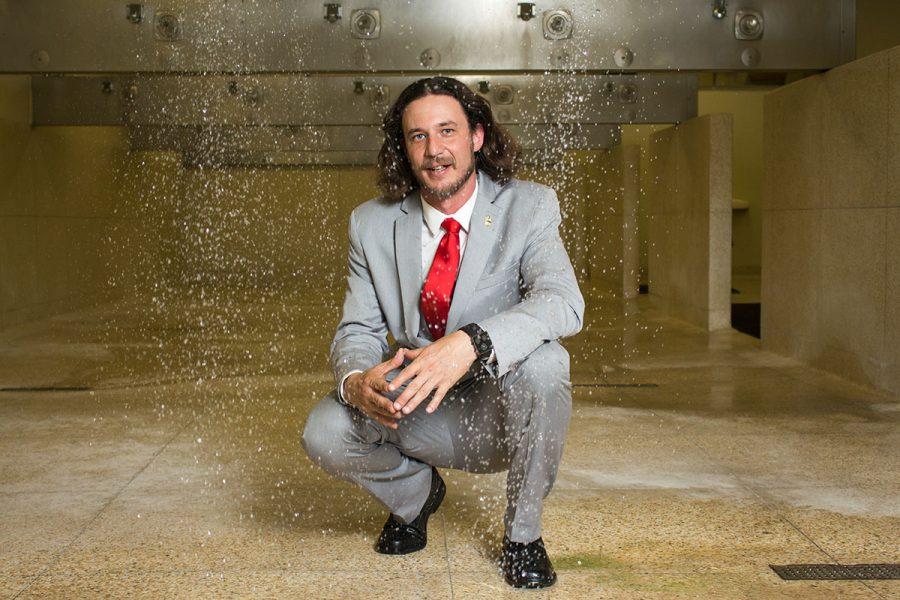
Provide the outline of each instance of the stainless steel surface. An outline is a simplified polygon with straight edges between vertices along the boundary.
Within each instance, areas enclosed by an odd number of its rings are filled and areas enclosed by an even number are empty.
[[[138,3],[127,4],[127,17],[130,22],[134,24],[140,24],[143,20],[143,5]]]
[[[544,37],[549,40],[561,40],[571,38],[574,25],[572,14],[565,10],[550,10],[545,12],[542,20]]]
[[[197,152],[187,151],[182,154],[182,165],[189,168],[207,168],[240,167],[250,168],[263,167],[326,166],[369,166],[375,164],[378,152],[372,151],[288,152],[275,151],[242,150],[237,152],[226,152],[222,151],[212,154]]]
[[[351,25],[350,30],[352,37],[360,39],[375,39],[379,37],[381,32],[381,18],[379,9],[358,9],[351,12]]]
[[[422,71],[423,53],[440,55],[440,67],[449,71],[629,70],[634,71],[735,70],[826,70],[855,58],[855,0],[735,0],[726,6],[730,16],[741,10],[755,10],[764,18],[765,32],[761,39],[735,40],[734,17],[716,18],[716,4],[707,0],[577,0],[534,3],[533,18],[528,18],[525,3],[473,0],[377,0],[340,3],[344,17],[331,20],[322,2],[246,2],[242,0],[156,0],[142,3],[140,21],[129,4],[112,0],[7,0],[0,3],[0,72],[116,73],[127,72],[189,72],[194,73]],[[571,36],[563,20],[543,19],[556,10],[571,16]],[[551,24],[564,34],[546,35]],[[748,50],[758,58],[747,63]],[[448,11],[466,18],[448,18]],[[617,50],[628,49],[617,61]]]
[[[204,126],[132,125],[128,127],[130,147],[135,151],[182,151],[184,164],[198,166],[273,166],[327,164],[359,165],[374,164],[383,139],[381,129],[373,126]],[[573,124],[540,124],[514,125],[507,128],[524,149],[527,161],[554,162],[560,160],[567,149],[609,149],[620,143],[620,128],[615,125]]]
[[[526,22],[534,18],[535,14],[535,3],[531,2],[520,2],[517,6],[517,17]]]
[[[338,3],[325,3],[324,5],[325,13],[324,18],[330,23],[334,23],[341,19],[343,16],[342,6]]]
[[[712,9],[714,17],[718,19],[724,19],[727,14],[727,0],[714,0]]]
[[[133,150],[189,150],[206,153],[214,153],[219,150],[229,152],[245,149],[250,150],[289,152],[378,151],[384,136],[379,128],[359,126],[306,126],[284,127],[265,126],[211,127],[141,125],[129,127],[129,140]],[[620,142],[620,128],[615,125],[573,124],[532,124],[527,126],[511,125],[506,128],[524,149],[532,150],[562,148],[582,148],[609,149]]]
[[[756,40],[763,38],[764,26],[764,17],[760,12],[752,10],[739,10],[735,15],[735,37],[739,40]]]
[[[32,82],[34,125],[116,125],[128,123],[138,125],[379,125],[388,107],[406,86],[421,76],[378,75],[364,76],[313,76],[295,75],[202,76],[34,76]],[[567,74],[535,75],[500,75],[484,73],[458,76],[466,84],[482,93],[492,104],[498,121],[506,124],[553,123],[675,123],[697,115],[697,75],[683,74],[580,75]]]

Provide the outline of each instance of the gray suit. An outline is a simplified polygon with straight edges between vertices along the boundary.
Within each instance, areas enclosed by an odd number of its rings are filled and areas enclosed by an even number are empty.
[[[557,340],[579,332],[583,324],[584,302],[570,261],[558,233],[560,214],[556,193],[546,186],[517,179],[501,187],[479,170],[478,193],[445,329],[448,334],[473,321],[490,334],[497,361],[485,367],[477,360],[431,415],[424,411],[425,401],[392,430],[339,403],[334,389],[309,413],[302,440],[307,453],[327,471],[364,487],[402,520],[412,521],[424,505],[430,486],[430,465],[485,473],[508,469],[506,532],[512,541],[529,542],[539,536],[542,505],[555,480],[572,406],[568,353]],[[348,286],[341,319],[329,353],[336,382],[353,369],[365,370],[391,357],[397,347],[418,348],[433,342],[420,314],[422,209],[417,191],[397,203],[375,197],[351,212]],[[401,394],[406,385],[387,396],[393,399]],[[391,381],[401,369],[394,369],[386,378]],[[396,342],[388,345],[388,331]]]

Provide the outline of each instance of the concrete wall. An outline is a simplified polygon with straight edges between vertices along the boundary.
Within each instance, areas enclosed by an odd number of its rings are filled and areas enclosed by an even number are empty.
[[[710,330],[730,327],[732,182],[732,117],[727,114],[700,116],[651,135],[649,148],[644,165],[651,183],[648,190],[649,240],[649,291],[663,310],[673,316]]]
[[[639,263],[636,215],[639,196],[640,147],[633,145],[620,145],[608,151],[592,153],[581,161],[582,167],[578,180],[579,186],[574,192],[584,203],[584,216],[582,220],[586,253],[586,291],[593,297],[612,301],[630,300],[637,296]]]
[[[105,252],[113,240],[134,225],[129,216],[120,212],[118,203],[121,180],[115,176],[126,168],[126,140],[121,128],[31,128],[30,79],[24,76],[0,76],[0,328],[89,304],[114,293],[108,277],[120,269],[128,258],[127,251],[118,244],[120,253]]]
[[[23,76],[1,76],[0,81],[0,329],[117,298],[148,294],[156,300],[152,308],[165,314],[168,298],[190,286],[218,294],[250,288],[293,293],[316,291],[340,296],[345,286],[348,218],[353,207],[377,194],[374,167],[184,169],[175,153],[129,151],[124,127],[31,127],[29,79]],[[570,153],[561,163],[525,170],[519,177],[547,183],[558,191],[564,219],[561,232],[583,283],[596,271],[596,244],[615,233],[603,228],[589,235],[586,226],[585,197],[611,207],[621,188],[620,160],[607,152]],[[608,265],[619,265],[620,253],[603,256]]]
[[[726,113],[732,115],[732,172],[734,197],[747,201],[749,206],[746,210],[734,211],[732,221],[732,272],[736,274],[759,275],[761,259],[762,195],[762,130],[763,98],[773,87],[763,89],[735,89],[723,90],[701,89],[698,95],[698,116]],[[640,175],[640,194],[638,204],[638,224],[640,251],[640,283],[648,283],[649,217],[650,197],[656,184],[653,179],[656,175],[642,168]],[[645,156],[650,150],[650,139],[653,134],[669,127],[669,125],[623,126],[623,144],[639,146]]]
[[[857,21],[856,34],[856,58],[862,58],[870,54],[889,49],[900,44],[900,28],[896,27],[900,20],[900,3],[896,0],[856,0],[856,17]]]
[[[350,211],[360,203],[379,194],[375,184],[375,167],[309,167],[305,168],[237,168],[206,170],[188,169],[176,176],[182,181],[180,193],[174,198],[175,238],[167,255],[173,258],[171,283],[179,286],[199,283],[230,289],[257,287],[302,292],[326,287],[342,292],[345,284],[347,251],[347,227]],[[582,225],[584,201],[585,164],[600,164],[605,159],[594,151],[580,155],[572,153],[561,163],[542,168],[528,167],[519,174],[520,178],[541,182],[557,190],[563,216],[562,233],[576,269],[584,280],[588,277],[585,229]]]
[[[772,88],[760,89],[732,90],[704,90],[698,96],[698,115],[729,113],[732,117],[732,180],[733,197],[746,201],[749,205],[747,209],[734,211],[732,217],[732,273],[759,275],[761,260],[762,198],[762,159],[763,99]]]
[[[564,161],[544,168],[527,167],[519,177],[543,183],[556,189],[559,195],[563,219],[561,234],[575,268],[583,293],[596,301],[615,302],[634,298],[637,294],[637,281],[639,264],[636,214],[639,192],[639,174],[640,148],[632,145],[620,145],[609,150],[569,151]]]
[[[170,253],[174,261],[172,283],[179,286],[200,284],[232,289],[257,287],[301,292],[324,288],[341,288],[345,284],[347,251],[347,227],[350,212],[356,205],[377,194],[374,167],[304,167],[300,168],[264,168],[188,169],[181,171],[182,194],[175,198],[177,231]]]
[[[769,93],[765,100],[765,173],[762,262],[762,344],[765,349],[786,354],[847,378],[897,393],[900,387],[900,167],[900,45]]]

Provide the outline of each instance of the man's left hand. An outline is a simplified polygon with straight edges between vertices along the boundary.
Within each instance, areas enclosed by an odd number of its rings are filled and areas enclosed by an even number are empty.
[[[463,377],[477,357],[470,338],[465,332],[456,331],[424,347],[416,349],[403,349],[404,356],[414,359],[391,382],[388,389],[392,391],[397,389],[408,379],[412,378],[401,395],[394,402],[394,410],[402,410],[402,414],[410,414],[432,391],[437,390],[425,410],[430,413],[436,409],[449,389]]]

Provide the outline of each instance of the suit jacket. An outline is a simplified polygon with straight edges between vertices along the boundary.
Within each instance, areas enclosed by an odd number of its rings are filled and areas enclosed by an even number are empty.
[[[494,346],[496,362],[485,367],[495,379],[503,376],[544,342],[574,335],[582,328],[585,304],[571,263],[558,232],[561,217],[556,192],[545,185],[514,179],[502,186],[478,170],[478,192],[448,314],[446,335],[473,321],[487,331]],[[398,202],[376,197],[354,208],[349,219],[349,270],[343,312],[330,348],[330,359],[337,386],[345,374],[355,369],[365,370],[391,357],[398,347],[417,348],[433,343],[418,307],[423,280],[421,272],[421,230],[423,218],[418,190]],[[477,370],[470,369],[461,382],[475,375]],[[389,345],[386,333],[390,332],[396,343]]]

